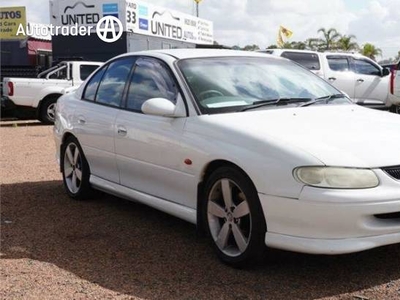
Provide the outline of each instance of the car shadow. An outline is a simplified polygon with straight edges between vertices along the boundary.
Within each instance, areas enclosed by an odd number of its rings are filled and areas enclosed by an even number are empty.
[[[117,292],[142,298],[183,299],[246,299],[250,298],[271,299],[306,299],[326,297],[365,289],[400,279],[400,245],[393,245],[351,255],[333,256],[314,256],[275,250],[270,250],[262,263],[252,268],[240,270],[231,268],[218,261],[207,239],[196,237],[195,226],[146,206],[99,193],[87,201],[73,201],[66,196],[61,181],[44,181],[1,185],[2,259],[28,258],[53,264],[86,280]]]

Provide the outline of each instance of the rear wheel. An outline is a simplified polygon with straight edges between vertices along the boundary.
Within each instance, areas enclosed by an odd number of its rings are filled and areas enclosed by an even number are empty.
[[[53,96],[46,99],[42,100],[43,102],[41,105],[40,109],[39,118],[42,123],[47,124],[53,124],[55,119],[55,111],[57,100],[60,97],[56,96]]]
[[[203,210],[203,221],[210,236],[218,257],[224,262],[235,267],[242,267],[248,265],[257,261],[264,252],[265,246],[264,242],[266,230],[266,225],[265,220],[256,190],[252,183],[244,173],[234,167],[222,167],[214,172],[207,181],[205,187],[205,199],[206,203]]]
[[[400,106],[392,105],[390,108],[390,112],[391,112],[395,113],[400,114]]]
[[[78,200],[82,200],[86,198],[92,191],[89,183],[90,171],[89,166],[79,143],[75,137],[71,136],[63,143],[61,151],[61,163],[63,180],[64,186],[69,196],[73,198]]]

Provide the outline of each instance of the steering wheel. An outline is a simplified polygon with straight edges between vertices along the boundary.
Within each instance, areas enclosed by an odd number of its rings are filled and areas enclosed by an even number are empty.
[[[198,95],[200,99],[200,100],[204,100],[208,98],[220,96],[224,96],[220,91],[214,90],[207,90],[202,92]]]

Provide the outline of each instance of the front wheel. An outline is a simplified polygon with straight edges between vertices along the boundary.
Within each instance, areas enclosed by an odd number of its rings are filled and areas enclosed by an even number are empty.
[[[242,267],[255,262],[259,259],[264,252],[266,227],[265,219],[256,189],[246,175],[238,169],[231,167],[222,167],[214,172],[207,181],[205,187],[205,204],[203,210],[203,220],[218,256],[224,262],[235,267]]]
[[[86,198],[90,193],[91,189],[89,181],[90,173],[90,169],[81,147],[78,141],[75,137],[71,136],[62,144],[61,155],[61,167],[63,179],[64,186],[69,196],[73,198],[78,200],[82,200]]]

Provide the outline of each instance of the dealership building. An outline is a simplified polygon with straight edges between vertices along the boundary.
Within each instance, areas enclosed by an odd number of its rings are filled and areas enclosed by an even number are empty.
[[[119,54],[134,51],[153,49],[190,48],[213,44],[213,26],[212,22],[187,14],[141,1],[125,0],[108,1],[100,0],[73,1],[67,0],[50,0],[50,17],[52,27],[67,27],[86,27],[90,33],[85,35],[73,34],[66,35],[60,34],[52,36],[53,59],[72,57],[79,57],[85,60],[96,60],[103,61]],[[122,35],[114,42],[104,42],[96,33],[96,27],[104,16],[112,16],[118,18],[122,24],[122,28],[116,24],[117,31],[122,30]]]
[[[1,64],[2,66],[19,65],[40,65],[47,68],[50,65],[52,52],[51,36],[49,35],[31,34],[33,27],[39,28],[38,32],[40,32],[40,28],[46,25],[29,22],[26,21],[26,11],[25,7],[0,7],[0,20]],[[19,26],[21,26],[27,34],[17,34]]]
[[[49,7],[43,7],[43,10],[50,10],[50,24],[38,24],[29,22],[29,11],[27,12],[25,7],[0,7],[1,70],[4,75],[7,68],[11,68],[10,76],[17,76],[16,72],[19,66],[25,71],[24,66],[47,68],[55,61],[74,59],[79,59],[93,61],[104,61],[112,57],[126,52],[155,49],[209,47],[213,45],[213,26],[212,22],[187,14],[141,1],[127,0],[49,0]],[[98,24],[105,16],[111,16],[117,18],[121,24],[115,27],[119,38],[112,42],[106,42],[98,37],[96,29]],[[20,73],[24,77],[31,77],[24,73]],[[83,28],[87,34],[81,35]]]

